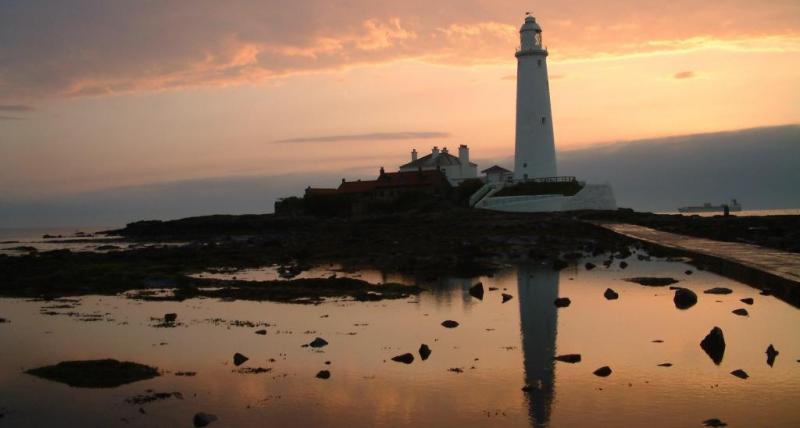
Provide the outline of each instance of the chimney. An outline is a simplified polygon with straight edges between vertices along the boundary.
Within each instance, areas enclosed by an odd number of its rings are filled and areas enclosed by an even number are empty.
[[[411,161],[413,162],[417,160],[418,158],[418,154],[416,150],[417,149],[412,149],[411,154]]]
[[[443,147],[442,152],[442,154],[449,154],[449,152],[447,148],[445,147]]]
[[[438,157],[439,153],[439,149],[438,146],[434,146],[432,149],[432,157],[434,158]]]
[[[379,175],[381,176],[385,175],[385,170],[383,166],[381,166],[380,169],[380,171]]]
[[[459,155],[458,155],[460,164],[465,166],[469,164],[469,150],[467,145],[460,145],[459,148]]]
[[[346,183],[345,182],[345,178],[342,178],[341,181],[342,184]]]

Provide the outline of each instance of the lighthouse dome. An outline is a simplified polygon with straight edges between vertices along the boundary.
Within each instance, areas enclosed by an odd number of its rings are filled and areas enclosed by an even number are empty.
[[[540,26],[536,22],[533,16],[527,15],[525,21],[520,30],[520,32],[525,32],[529,31],[540,32],[542,31]]]

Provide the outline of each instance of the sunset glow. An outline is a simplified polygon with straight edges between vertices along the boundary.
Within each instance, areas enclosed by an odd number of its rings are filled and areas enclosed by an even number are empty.
[[[37,6],[22,2],[0,5],[0,183],[3,197],[31,197],[120,186],[204,177],[336,170],[349,177],[373,173],[377,165],[395,166],[405,161],[412,147],[469,145],[476,159],[496,159],[509,156],[513,148],[515,60],[519,20],[529,3],[479,1],[431,4],[415,1],[399,3],[356,2],[347,6],[306,1],[296,5],[237,2],[236,6],[208,1],[188,13],[177,4],[113,4]],[[548,51],[557,150],[561,151],[622,140],[795,123],[800,122],[800,7],[793,1],[748,2],[731,0],[712,4],[614,1],[602,5],[572,1],[538,6]],[[398,132],[430,132],[447,137],[394,140],[276,143],[281,140]],[[54,25],[45,28],[34,23],[45,18]],[[763,89],[781,87],[766,96]]]

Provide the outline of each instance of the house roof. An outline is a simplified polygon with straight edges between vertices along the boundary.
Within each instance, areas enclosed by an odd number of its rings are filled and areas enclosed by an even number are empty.
[[[342,194],[346,194],[363,193],[368,192],[374,189],[378,184],[378,182],[374,180],[364,181],[357,181],[343,182],[337,190],[337,193]]]
[[[493,173],[508,173],[512,172],[508,170],[497,165],[495,165],[482,171],[481,172],[486,174]]]
[[[306,195],[313,196],[332,195],[355,194],[367,193],[379,188],[381,189],[407,187],[421,187],[441,185],[450,185],[444,173],[437,169],[431,170],[396,172],[387,173],[382,170],[377,179],[373,180],[343,181],[337,189],[321,188],[306,188]]]
[[[443,183],[449,183],[445,175],[439,170],[423,170],[421,171],[410,171],[400,172],[382,173],[378,178],[378,183],[377,187],[383,188],[402,187],[413,187],[435,185]]]
[[[422,157],[416,160],[400,166],[400,169],[409,168],[421,168],[441,166],[460,165],[461,163],[459,158],[448,153],[440,152],[436,156],[432,153]],[[468,165],[478,166],[470,161]]]
[[[310,187],[306,189],[306,195],[320,196],[321,195],[329,195],[338,193],[338,189],[332,188],[312,188]]]

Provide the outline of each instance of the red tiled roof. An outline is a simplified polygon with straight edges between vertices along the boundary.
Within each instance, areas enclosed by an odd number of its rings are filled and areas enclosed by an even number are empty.
[[[364,193],[373,190],[377,186],[378,182],[374,180],[368,181],[359,181],[343,182],[337,190],[337,193],[342,194]]]
[[[322,195],[327,195],[336,194],[338,191],[338,189],[332,188],[310,188],[310,187],[306,189],[306,195],[313,195],[317,196]]]
[[[421,171],[414,171],[383,173],[377,180],[379,188],[406,187],[421,187],[439,184],[443,182],[448,182],[445,176],[440,170],[425,170]]]

